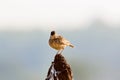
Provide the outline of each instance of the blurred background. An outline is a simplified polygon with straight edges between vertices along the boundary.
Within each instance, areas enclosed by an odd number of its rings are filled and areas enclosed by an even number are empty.
[[[45,80],[49,68],[52,62],[57,51],[49,47],[48,42],[49,37],[52,30],[54,30],[58,33],[62,35],[69,40],[74,44],[75,48],[71,48],[67,47],[64,51],[63,54],[67,61],[71,66],[73,73],[74,80],[120,80],[120,4],[120,0],[4,0],[0,2],[0,80]]]

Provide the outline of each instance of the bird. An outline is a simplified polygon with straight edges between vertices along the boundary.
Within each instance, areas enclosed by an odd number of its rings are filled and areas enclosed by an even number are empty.
[[[65,47],[68,46],[73,47],[71,48],[75,47],[69,42],[71,41],[69,41],[60,35],[58,35],[55,31],[51,31],[49,40],[48,43],[49,41],[49,46],[56,50],[58,50],[57,54],[62,53]]]

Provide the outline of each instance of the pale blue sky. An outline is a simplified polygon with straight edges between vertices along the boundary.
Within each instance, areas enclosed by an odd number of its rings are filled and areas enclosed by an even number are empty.
[[[47,29],[52,28],[49,26],[53,26],[58,29],[64,29],[69,27],[70,29],[74,29],[79,27],[83,28],[83,26],[89,25],[93,19],[94,20],[96,18],[100,18],[102,21],[108,25],[114,25],[114,27],[120,25],[120,1],[118,0],[1,0],[0,3],[0,30],[22,30],[42,29]]]

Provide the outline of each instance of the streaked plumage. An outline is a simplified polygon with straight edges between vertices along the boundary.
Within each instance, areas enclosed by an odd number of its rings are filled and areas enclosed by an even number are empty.
[[[58,50],[58,54],[59,52],[61,53],[63,51],[66,46],[69,46],[73,48],[74,46],[67,40],[61,36],[55,33],[55,31],[52,31],[50,35],[49,44],[51,47],[57,50]],[[61,52],[60,52],[60,51],[61,51]]]

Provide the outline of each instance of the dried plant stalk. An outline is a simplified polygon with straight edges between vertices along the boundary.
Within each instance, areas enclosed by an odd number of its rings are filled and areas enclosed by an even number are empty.
[[[72,71],[69,64],[68,65],[64,57],[65,56],[63,56],[60,54],[56,54],[54,59],[54,63],[53,61],[48,71],[47,78],[44,80],[72,80]]]

